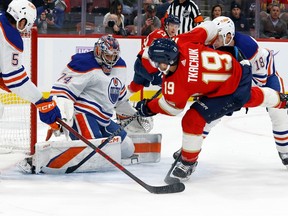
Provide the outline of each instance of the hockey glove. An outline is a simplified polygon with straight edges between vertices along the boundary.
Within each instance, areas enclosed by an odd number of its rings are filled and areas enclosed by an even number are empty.
[[[56,118],[61,118],[61,114],[59,109],[57,106],[55,101],[51,99],[53,98],[51,97],[50,97],[46,99],[40,99],[37,103],[36,101],[35,105],[39,110],[39,112],[40,120],[48,125],[55,130],[56,130],[60,127],[59,126],[56,122]]]
[[[151,100],[147,99],[144,99],[140,101],[136,104],[136,107],[135,107],[138,112],[140,116],[147,117],[156,115],[155,114],[154,112],[153,114],[147,105],[147,103]]]
[[[152,85],[156,85],[161,86],[162,82],[162,72],[158,72],[154,74],[153,75],[153,80],[151,82]]]

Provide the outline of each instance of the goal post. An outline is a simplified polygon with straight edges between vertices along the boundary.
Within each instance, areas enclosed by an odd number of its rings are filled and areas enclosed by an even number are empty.
[[[8,92],[0,88],[0,101],[1,105],[0,112],[0,132],[0,154],[13,152],[18,151],[23,152],[27,154],[34,154],[34,149],[35,144],[37,141],[37,112],[36,107],[32,104],[22,99],[14,93]],[[37,28],[33,27],[30,32],[22,35],[24,46],[24,50],[22,56],[22,63],[24,66],[27,74],[35,85],[37,85],[37,59],[38,41]]]

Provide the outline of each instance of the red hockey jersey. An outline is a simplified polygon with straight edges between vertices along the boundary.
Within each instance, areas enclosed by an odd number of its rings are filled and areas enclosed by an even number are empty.
[[[142,57],[141,60],[142,64],[147,71],[149,73],[153,73],[158,72],[158,70],[150,59],[148,55],[148,49],[149,47],[155,39],[162,38],[169,38],[168,34],[163,30],[161,29],[157,29],[150,33],[145,39],[142,47],[139,53],[138,54]]]
[[[211,35],[209,29],[213,27],[213,23],[208,25],[204,24],[195,28],[190,32],[182,35],[178,35],[176,41],[178,45],[180,54],[177,68],[175,72],[167,76],[163,75],[162,88],[162,99],[157,99],[147,104],[153,113],[161,113],[171,115],[175,115],[183,110],[190,96],[198,96],[217,97],[232,94],[236,89],[240,81],[242,74],[242,70],[241,66],[237,60],[227,53],[215,50],[204,45],[215,38],[215,35]],[[213,34],[218,34],[214,32]]]

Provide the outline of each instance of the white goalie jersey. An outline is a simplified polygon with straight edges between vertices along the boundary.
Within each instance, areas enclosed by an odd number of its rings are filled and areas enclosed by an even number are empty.
[[[72,100],[74,103],[75,112],[89,114],[96,118],[100,125],[107,125],[112,117],[116,107],[119,106],[126,107],[122,110],[125,115],[131,116],[137,112],[130,104],[128,100],[126,87],[125,85],[127,74],[126,65],[122,58],[119,59],[109,75],[104,73],[102,69],[95,59],[93,52],[87,52],[89,53],[75,54],[70,62],[64,70],[61,77],[57,81],[52,88],[51,94],[52,96],[63,97]]]

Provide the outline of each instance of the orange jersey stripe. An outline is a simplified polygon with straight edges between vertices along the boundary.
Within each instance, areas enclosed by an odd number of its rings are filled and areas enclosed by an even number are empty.
[[[75,106],[77,106],[82,107],[90,110],[96,113],[97,115],[106,120],[109,120],[110,118],[105,116],[97,110],[94,108],[90,106],[78,103],[77,101],[75,104]]]
[[[8,92],[11,92],[6,86],[4,83],[3,79],[1,77],[0,79],[0,88]]]
[[[63,94],[67,96],[67,97],[73,101],[74,101],[76,100],[65,91],[59,91],[53,90],[49,93],[52,94],[53,94],[57,96],[59,94]]]
[[[281,141],[288,140],[288,137],[279,138],[279,137],[274,136],[274,139],[277,140]]]
[[[79,128],[80,126],[81,134],[87,139],[92,139],[92,135],[89,130],[87,126],[86,121],[83,116],[82,114],[78,114],[77,113],[76,118],[78,122]]]
[[[24,73],[18,76],[11,79],[4,80],[6,79],[3,80],[5,84],[11,83],[22,79],[25,77],[27,77],[27,75],[25,71]]]

